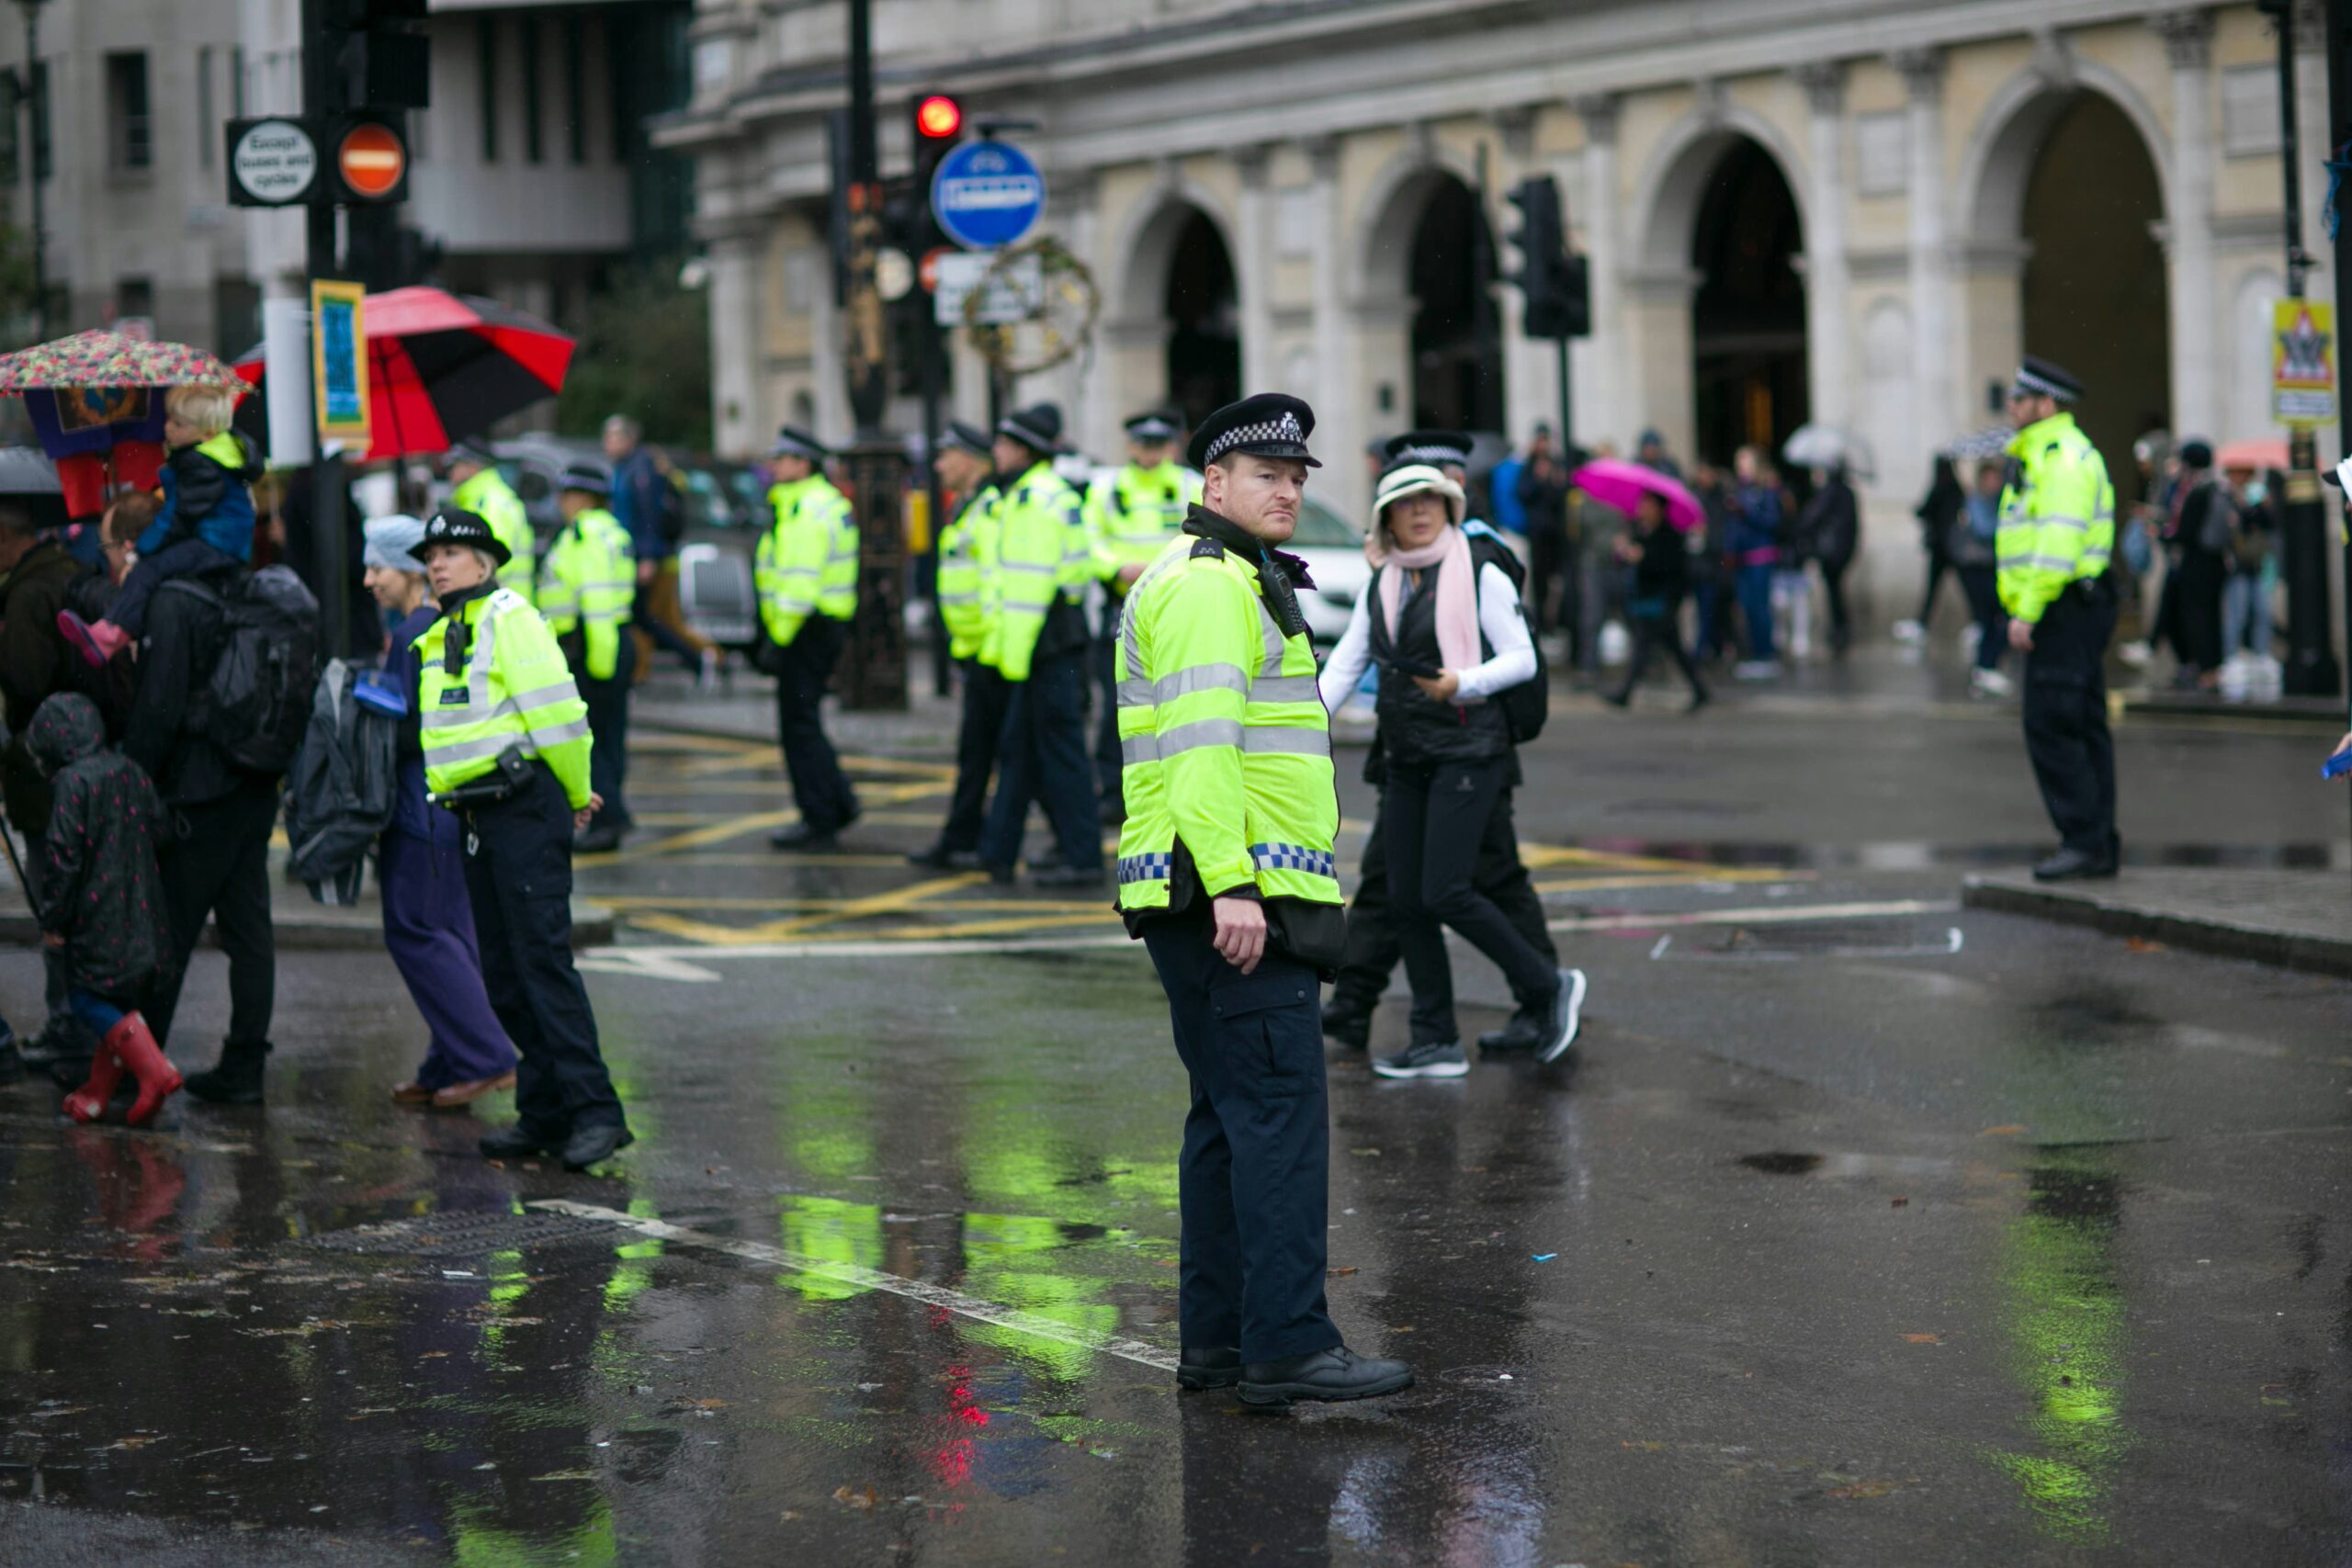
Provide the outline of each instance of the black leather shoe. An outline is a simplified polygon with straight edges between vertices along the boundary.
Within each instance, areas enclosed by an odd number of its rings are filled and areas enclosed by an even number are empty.
[[[1032,872],[1032,885],[1041,888],[1063,888],[1099,887],[1103,885],[1105,874],[1102,866],[1087,869],[1058,865],[1051,868]]]
[[[1238,1348],[1217,1348],[1202,1349],[1187,1348],[1182,1350],[1177,1382],[1182,1389],[1196,1392],[1231,1387],[1238,1383],[1242,1375],[1242,1363]]]
[[[1323,1017],[1322,1031],[1326,1037],[1348,1048],[1360,1052],[1368,1050],[1371,1020],[1368,1014],[1327,1011]]]
[[[597,1123],[576,1128],[562,1146],[561,1158],[567,1171],[580,1172],[606,1160],[634,1142],[633,1134],[624,1126],[614,1123]]]
[[[478,1149],[484,1157],[492,1159],[517,1159],[543,1156],[564,1145],[562,1135],[545,1134],[517,1123],[484,1135],[478,1142]]]
[[[984,868],[992,883],[999,886],[1012,886],[1017,882],[1017,873],[1012,865],[987,864]]]
[[[617,849],[622,841],[623,829],[617,826],[607,825],[591,829],[575,838],[573,847],[576,853],[596,853],[608,852]]]
[[[1536,1012],[1523,1008],[1514,1012],[1502,1029],[1480,1034],[1476,1043],[1483,1053],[1522,1053],[1535,1051],[1543,1043],[1543,1021]]]
[[[216,1104],[248,1106],[264,1104],[264,1077],[266,1062],[272,1047],[266,1043],[226,1042],[220,1059],[214,1067],[187,1076],[184,1086],[187,1093],[198,1099]]]
[[[22,1080],[25,1075],[25,1066],[13,1034],[0,1041],[0,1085],[14,1084]]]
[[[2050,882],[2112,877],[2117,874],[2116,863],[2109,858],[2072,848],[2062,848],[2059,852],[2035,865],[2032,874],[2036,881]]]
[[[1343,1345],[1310,1354],[1272,1362],[1249,1364],[1242,1369],[1238,1390],[1244,1404],[1278,1409],[1298,1400],[1334,1402],[1376,1397],[1396,1393],[1413,1385],[1412,1371],[1405,1362],[1358,1357]]]
[[[948,870],[956,862],[959,852],[952,851],[944,842],[935,842],[922,850],[909,853],[906,858],[909,864],[936,870]]]
[[[780,829],[770,836],[769,842],[772,849],[786,852],[817,852],[829,851],[835,847],[838,841],[836,834],[818,832],[804,823],[795,823]]]

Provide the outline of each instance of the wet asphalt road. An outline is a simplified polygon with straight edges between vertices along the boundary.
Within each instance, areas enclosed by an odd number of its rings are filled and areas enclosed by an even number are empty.
[[[175,1103],[155,1133],[70,1126],[43,1089],[0,1089],[0,1555],[26,1562],[1642,1563],[2340,1562],[2352,1546],[2352,1224],[2342,1199],[2352,1087],[2345,986],[1952,907],[1960,868],[2037,849],[2043,835],[2009,716],[1951,705],[1925,716],[1875,712],[1867,691],[1842,709],[1777,698],[1699,718],[1564,713],[1533,759],[1521,821],[1567,952],[1594,979],[1579,1066],[1484,1063],[1462,1084],[1389,1085],[1335,1053],[1330,1299],[1352,1344],[1414,1362],[1419,1384],[1398,1399],[1267,1416],[1173,1389],[1176,1150],[1183,1091],[1149,965],[1095,905],[921,875],[898,863],[939,809],[931,753],[869,759],[870,820],[839,857],[783,869],[760,841],[786,803],[771,761],[748,748],[648,737],[636,776],[645,831],[581,884],[622,908],[624,948],[594,958],[589,982],[640,1144],[601,1175],[485,1166],[471,1140],[509,1111],[420,1116],[384,1098],[421,1044],[391,966],[378,954],[288,954],[266,1112]],[[2333,737],[2226,722],[2125,729],[2125,835],[2146,859],[2346,863],[2344,798],[2304,782]],[[225,1010],[216,954],[191,981],[181,1056],[205,1057]],[[30,1016],[31,955],[0,953],[0,1007]],[[1500,1001],[1499,979],[1463,954],[1464,998]]]

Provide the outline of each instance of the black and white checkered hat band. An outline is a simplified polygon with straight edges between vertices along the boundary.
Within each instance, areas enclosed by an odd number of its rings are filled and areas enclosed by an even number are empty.
[[[1466,465],[1469,454],[1459,448],[1439,446],[1419,446],[1402,448],[1391,461],[1400,463],[1417,463]]]
[[[2045,378],[2028,368],[2020,367],[2016,373],[2013,383],[2015,389],[2051,397],[2058,401],[2072,401],[2077,395],[2077,389]]]
[[[1206,458],[1212,462],[1227,452],[1240,446],[1281,443],[1305,446],[1306,435],[1296,417],[1286,412],[1276,419],[1237,426],[1216,436],[1207,448]]]
[[[1139,441],[1163,441],[1170,439],[1174,434],[1174,427],[1164,420],[1151,418],[1137,421],[1125,426],[1129,435]]]
[[[822,448],[790,435],[778,437],[770,453],[771,457],[792,456],[805,457],[817,462],[822,462],[827,455]]]

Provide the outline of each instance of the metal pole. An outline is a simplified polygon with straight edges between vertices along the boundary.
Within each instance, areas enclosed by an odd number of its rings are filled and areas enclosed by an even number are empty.
[[[2330,646],[2325,532],[2327,510],[2318,476],[2314,426],[2305,421],[2290,425],[2290,457],[2280,523],[2282,564],[2289,588],[2289,658],[2282,673],[2282,691],[2289,695],[2333,696],[2338,688],[2338,670]],[[2301,227],[2292,5],[2274,0],[2262,7],[2271,17],[2277,33],[2278,85],[2282,121],[2282,159],[2288,292],[2290,299],[2302,299],[2309,258],[2300,244]]]
[[[841,688],[846,706],[902,710],[907,705],[907,660],[903,611],[906,563],[904,510],[907,457],[902,444],[883,426],[889,384],[888,320],[876,278],[876,255],[881,244],[881,196],[876,135],[870,0],[849,0],[848,248],[843,361],[856,431],[845,459],[859,536],[860,592]]]
[[[1555,340],[1559,421],[1557,454],[1564,469],[1574,466],[1571,455],[1573,447],[1573,427],[1570,371],[1570,343],[1566,337]]]
[[[2352,50],[2352,26],[2347,26],[2346,0],[2332,0],[2322,7],[2328,89],[2328,161],[2340,162],[2352,154],[2352,60],[2347,60],[2347,50]],[[2332,226],[2336,329],[2352,317],[2352,225],[2339,221]],[[2347,652],[2352,652],[2352,529],[2347,529],[2339,496],[2336,519],[2345,572],[2344,607]],[[2352,403],[2347,403],[2339,384],[2337,403],[2340,449],[2352,455]],[[2352,728],[2352,711],[2347,711],[2347,728]]]
[[[30,0],[24,5],[28,94],[27,167],[30,191],[31,255],[36,318],[40,338],[46,342],[52,334],[50,294],[46,276],[43,175],[40,161],[42,118],[46,108],[47,86],[45,73],[39,69],[38,16],[40,0]]]
[[[344,464],[340,455],[329,455],[322,439],[310,474],[316,581],[310,584],[322,607],[327,646],[337,656],[348,657],[357,651],[352,646],[350,565],[345,535]],[[343,108],[334,71],[334,51],[330,41],[326,0],[301,0],[302,62],[306,115],[323,149],[325,122]],[[339,277],[337,252],[337,209],[324,195],[324,175],[306,209],[306,277],[311,281]]]
[[[952,690],[949,642],[942,616],[938,592],[939,542],[947,521],[944,514],[944,494],[935,464],[941,443],[943,383],[940,331],[929,316],[929,297],[918,291],[915,302],[922,307],[915,330],[924,421],[924,473],[929,525],[929,597],[932,637],[932,663],[934,695],[947,697]]]

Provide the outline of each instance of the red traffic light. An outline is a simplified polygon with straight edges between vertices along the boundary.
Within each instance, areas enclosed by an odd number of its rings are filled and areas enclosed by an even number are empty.
[[[960,107],[954,98],[933,94],[922,99],[915,111],[914,123],[919,133],[926,138],[942,140],[954,137],[960,131],[962,120]]]

